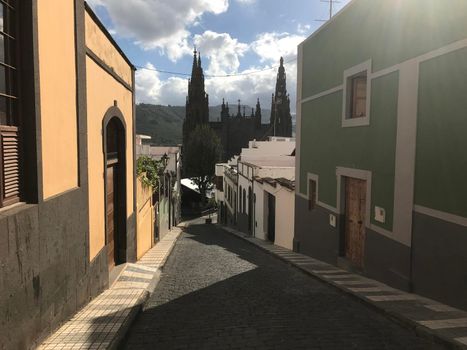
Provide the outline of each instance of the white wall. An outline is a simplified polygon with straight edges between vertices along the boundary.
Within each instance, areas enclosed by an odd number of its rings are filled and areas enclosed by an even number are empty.
[[[225,163],[219,163],[215,165],[215,176],[223,176],[224,174],[225,169],[228,165]]]
[[[284,188],[281,189],[276,196],[276,233],[275,244],[291,250],[293,249],[294,226],[295,208],[295,199],[294,192]]]
[[[276,200],[275,230],[275,240],[274,244],[292,250],[293,248],[294,227],[295,207],[295,196],[293,191],[283,187],[278,184],[275,188],[267,184],[264,184],[264,190],[269,193],[275,196]],[[264,215],[266,222],[267,220],[267,215]]]
[[[280,178],[284,178],[289,180],[293,180],[295,177],[295,167],[278,168],[270,167],[268,168],[262,168],[257,170],[257,176],[264,178],[269,177],[275,179]]]
[[[238,191],[240,191],[240,185],[242,189],[242,199],[243,197],[243,189],[245,189],[246,198],[244,202],[245,202],[245,209],[240,210],[242,205],[244,205],[239,202],[243,203],[243,199],[240,201],[240,192],[238,195],[238,204],[237,209],[239,213],[243,213],[248,214],[248,198],[249,200],[248,193],[248,188],[253,185],[252,184],[249,180],[244,177],[240,175],[239,174],[238,180],[238,184],[239,186]]]
[[[290,155],[296,147],[295,140],[291,139],[290,141],[260,141],[262,142],[254,141],[250,141],[249,148],[244,148],[241,152],[242,156],[245,155],[253,155],[257,154],[265,156],[266,155]]]
[[[225,185],[224,188],[224,201],[233,216],[236,211],[234,207],[235,200],[234,199],[237,194],[236,192],[237,190],[236,184],[235,184],[226,176],[224,176]],[[228,187],[229,185],[232,189],[232,205],[229,203],[228,198]]]
[[[261,239],[266,240],[267,236],[267,224],[265,221],[267,218],[267,209],[264,202],[265,197],[264,192],[263,185],[255,180],[253,188],[254,188],[254,194],[256,195],[255,214],[255,237]]]

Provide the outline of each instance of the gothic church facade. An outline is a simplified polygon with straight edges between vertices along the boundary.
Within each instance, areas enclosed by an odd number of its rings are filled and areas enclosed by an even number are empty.
[[[242,148],[247,147],[250,140],[263,140],[270,136],[292,137],[292,120],[290,112],[290,99],[286,89],[286,75],[282,57],[280,63],[276,86],[276,90],[272,98],[270,124],[262,124],[262,113],[259,98],[257,101],[256,108],[252,108],[251,113],[247,112],[245,106],[242,107],[238,99],[237,112],[231,114],[228,102],[222,101],[220,117],[217,121],[209,121],[209,97],[205,90],[204,75],[200,57],[195,49],[193,61],[192,74],[188,84],[188,94],[186,104],[186,115],[183,127],[183,144],[186,145],[191,133],[198,125],[209,124],[219,137],[221,141],[223,150],[222,161],[225,161],[240,153]]]

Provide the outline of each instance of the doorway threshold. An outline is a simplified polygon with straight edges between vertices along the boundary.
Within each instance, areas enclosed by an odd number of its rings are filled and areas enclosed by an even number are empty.
[[[349,272],[357,274],[364,275],[364,271],[362,268],[358,267],[349,260],[348,258],[340,256],[340,257],[337,258],[337,266]]]

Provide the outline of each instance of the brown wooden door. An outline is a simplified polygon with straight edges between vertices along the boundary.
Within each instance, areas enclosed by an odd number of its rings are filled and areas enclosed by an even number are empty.
[[[115,165],[108,165],[107,169],[106,188],[106,231],[107,229],[106,235],[108,258],[109,270],[115,266],[115,245],[116,223],[115,212],[116,214],[116,201],[115,182],[115,178],[117,174],[117,169]]]
[[[364,266],[365,225],[366,199],[366,181],[352,178],[346,178],[345,187],[346,192],[345,201],[345,206],[346,210],[345,215],[345,255],[355,267],[363,268]]]
[[[275,241],[275,226],[276,206],[276,197],[268,193],[268,227],[267,231],[268,235],[268,239],[269,241],[274,243]]]

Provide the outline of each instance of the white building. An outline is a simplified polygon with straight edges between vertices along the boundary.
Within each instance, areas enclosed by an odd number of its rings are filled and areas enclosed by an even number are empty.
[[[217,184],[216,197],[219,207],[219,222],[232,226],[243,232],[262,239],[269,240],[278,245],[291,249],[293,245],[294,223],[294,211],[295,139],[271,137],[269,141],[251,141],[248,148],[242,149],[241,155],[226,163],[216,165]]]

